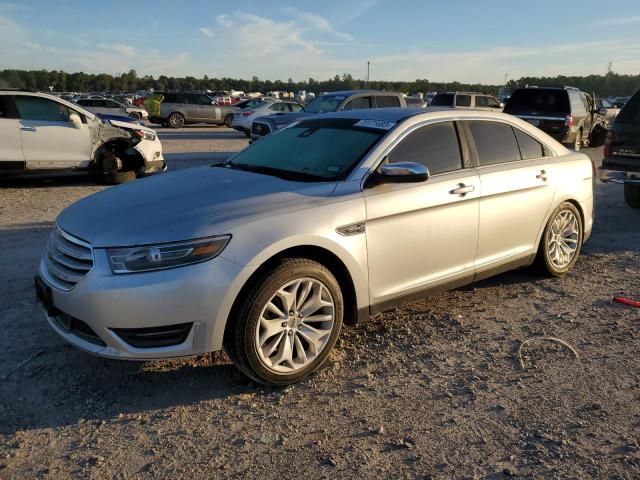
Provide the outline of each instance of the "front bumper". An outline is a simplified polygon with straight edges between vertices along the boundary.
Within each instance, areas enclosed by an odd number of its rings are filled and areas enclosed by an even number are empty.
[[[44,285],[50,287],[51,305],[44,314],[50,327],[71,344],[85,351],[101,356],[120,359],[143,360],[192,356],[221,349],[226,320],[241,281],[242,267],[221,257],[194,265],[152,272],[133,274],[112,274],[109,266],[106,249],[93,249],[94,268],[68,291],[59,290],[51,279],[44,261],[40,263],[39,273]],[[149,329],[191,323],[187,337],[177,344],[139,348],[128,343],[118,330]],[[87,325],[97,338],[88,338],[68,326],[67,316]]]
[[[134,149],[139,152],[144,160],[144,174],[150,174],[166,170],[166,164],[163,155],[161,143],[156,134],[155,140],[142,140],[135,145]]]

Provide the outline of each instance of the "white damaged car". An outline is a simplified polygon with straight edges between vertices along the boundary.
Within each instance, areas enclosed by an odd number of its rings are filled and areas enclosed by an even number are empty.
[[[152,173],[166,170],[161,144],[154,130],[134,123],[112,120],[102,120],[94,114],[77,105],[47,94],[17,90],[0,90],[0,175],[11,175],[69,170],[85,170],[96,174],[104,181],[111,183],[120,183]]]

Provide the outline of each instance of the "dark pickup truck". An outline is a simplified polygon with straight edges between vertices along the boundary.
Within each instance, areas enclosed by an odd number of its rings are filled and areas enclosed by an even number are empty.
[[[604,158],[599,169],[599,176],[602,182],[620,183],[624,185],[624,197],[628,205],[634,208],[640,209],[640,89],[624,106],[616,117],[607,135],[604,150]]]

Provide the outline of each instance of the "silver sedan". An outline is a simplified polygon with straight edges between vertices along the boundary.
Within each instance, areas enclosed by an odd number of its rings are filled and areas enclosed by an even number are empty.
[[[585,155],[571,151],[528,123],[502,113],[456,110],[382,109],[333,113],[307,118],[244,149],[225,163],[184,170],[105,190],[69,206],[58,218],[41,261],[36,286],[49,325],[71,344],[97,355],[125,359],[156,359],[196,355],[225,348],[239,369],[257,382],[274,385],[290,384],[312,373],[325,362],[342,328],[401,303],[535,262],[548,275],[563,276],[573,267],[593,226],[594,178],[592,162]]]

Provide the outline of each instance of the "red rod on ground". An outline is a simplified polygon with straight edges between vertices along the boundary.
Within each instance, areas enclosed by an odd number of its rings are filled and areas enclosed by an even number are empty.
[[[638,308],[640,308],[640,301],[639,301],[624,297],[615,297],[612,299],[616,302],[632,306]]]

